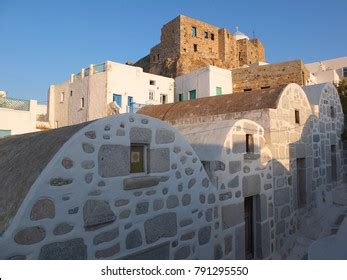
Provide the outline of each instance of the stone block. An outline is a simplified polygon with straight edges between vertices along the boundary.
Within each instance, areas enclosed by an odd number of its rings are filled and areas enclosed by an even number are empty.
[[[112,222],[117,218],[106,201],[100,200],[89,200],[84,204],[83,211],[84,227],[92,227]]]
[[[256,195],[260,193],[260,178],[259,174],[255,174],[255,175],[244,176],[242,180],[242,182],[243,196],[246,197]]]
[[[168,260],[170,256],[170,242],[167,242],[160,244],[141,251],[135,253],[127,256],[122,259],[127,260]]]
[[[187,259],[189,257],[190,253],[191,249],[190,251],[190,246],[188,245],[189,246],[184,246],[177,250],[174,256],[174,259],[177,260]]]
[[[122,145],[102,145],[99,150],[98,155],[99,170],[98,170],[100,177],[111,177],[124,176],[129,175],[130,171],[130,147]]]
[[[175,141],[175,134],[173,131],[166,129],[157,129],[155,135],[155,140],[156,144],[166,144],[171,143]]]
[[[113,228],[113,229],[105,231],[105,232],[100,233],[95,236],[93,240],[93,244],[96,245],[113,240],[119,236],[119,229],[117,228]]]
[[[53,201],[49,199],[40,199],[34,204],[31,210],[30,219],[34,221],[43,219],[47,218],[52,219],[55,217],[55,206]]]
[[[151,143],[152,133],[151,129],[147,128],[133,127],[132,129],[131,127],[129,134],[131,143],[142,144],[149,144]]]
[[[200,229],[199,229],[198,233],[198,237],[199,245],[203,245],[207,244],[210,240],[211,236],[211,228],[210,226],[206,226]]]
[[[241,162],[239,161],[229,161],[229,173],[232,174],[236,173],[237,172],[241,171]]]
[[[33,227],[28,227],[22,230],[21,230],[15,234],[14,239],[17,244],[24,245],[31,245],[39,242],[43,240],[46,236],[46,232],[44,228],[39,226],[35,226]]]
[[[142,239],[141,232],[137,229],[136,229],[127,234],[126,241],[125,240],[126,245],[126,249],[133,249],[138,247],[142,245]]]
[[[237,176],[228,182],[228,187],[231,188],[235,188],[239,187],[239,175],[237,175]]]
[[[67,223],[61,223],[59,224],[54,228],[53,233],[55,235],[63,235],[69,233],[73,228],[73,226]]]
[[[105,249],[96,251],[95,253],[95,257],[98,259],[102,258],[106,258],[111,257],[118,253],[120,250],[120,245],[119,243],[117,244]]]
[[[175,213],[169,212],[171,213],[164,213],[157,216],[153,218],[146,220],[144,224],[145,236],[147,244],[150,244],[155,242],[161,238],[166,237],[172,237],[176,235],[177,233],[177,220],[176,213]]]
[[[289,188],[287,187],[285,188],[279,189],[274,191],[274,200],[275,206],[280,206],[289,203],[290,199],[290,195]]]
[[[283,219],[289,216],[290,216],[291,210],[290,212],[290,207],[287,205],[285,206],[281,209],[280,214],[281,219]]]
[[[216,244],[218,245],[215,245],[214,250],[214,258],[215,260],[219,260],[222,259],[223,255],[223,253],[222,246],[220,244]]]
[[[94,152],[94,150],[95,150],[93,145],[88,143],[83,143],[82,146],[82,148],[84,152],[89,154]]]
[[[135,211],[136,215],[140,215],[145,214],[148,212],[149,206],[149,202],[141,202],[136,205],[136,209]]]
[[[76,238],[67,241],[61,242],[56,242],[45,245],[41,248],[39,256],[40,261],[41,260],[87,260],[87,247],[84,243],[84,240],[81,238]]]
[[[137,177],[127,178],[123,180],[123,189],[126,190],[132,190],[146,188],[152,187],[157,185],[161,182],[163,177],[157,176],[141,176]]]
[[[285,229],[285,221],[283,220],[279,222],[276,224],[276,234],[279,234],[284,233]]]
[[[170,152],[169,148],[159,148],[155,149],[150,149],[149,162],[149,169],[150,173],[155,173],[166,172],[170,170]]]
[[[233,204],[227,205],[222,207],[222,218],[223,230],[227,229],[244,222],[244,207],[243,203],[239,203],[237,204]]]

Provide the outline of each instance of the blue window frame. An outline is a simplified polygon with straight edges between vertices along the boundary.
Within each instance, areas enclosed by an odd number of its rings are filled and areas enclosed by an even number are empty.
[[[133,112],[134,111],[133,104],[134,106],[133,97],[132,96],[128,96],[128,102],[129,112]]]
[[[113,94],[113,101],[120,107],[122,107],[122,96],[118,94]]]

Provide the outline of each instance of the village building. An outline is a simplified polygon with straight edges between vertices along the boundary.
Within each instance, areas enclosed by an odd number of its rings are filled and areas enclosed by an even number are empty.
[[[315,83],[317,84],[330,82],[336,84],[343,79],[347,79],[347,57],[341,57],[332,59],[316,62],[305,64],[306,68],[312,73]]]
[[[175,78],[175,102],[179,101],[188,100],[192,100],[198,98],[232,93],[232,78],[231,71],[226,69],[219,68],[214,66],[209,66],[196,70],[190,73],[179,76]]]
[[[141,109],[140,113],[155,117],[170,123],[183,133],[189,134],[186,140],[191,141],[194,148],[197,141],[204,142],[207,137],[202,133],[199,140],[199,134],[195,136],[189,136],[194,126],[199,127],[203,131],[208,128],[213,134],[218,135],[221,124],[227,121],[232,125],[235,120],[244,119],[253,120],[263,127],[265,142],[271,153],[272,175],[272,183],[266,187],[273,190],[273,201],[263,205],[274,212],[274,219],[270,224],[269,233],[276,242],[274,256],[285,258],[289,255],[295,241],[296,232],[301,221],[306,213],[313,207],[324,207],[332,203],[330,198],[332,189],[330,182],[331,171],[330,152],[328,160],[319,162],[320,173],[317,175],[317,146],[326,144],[329,149],[335,151],[334,156],[341,151],[339,145],[335,149],[330,147],[330,143],[320,141],[331,137],[339,141],[341,130],[326,130],[321,138],[313,137],[318,122],[313,114],[310,102],[302,88],[296,84],[290,84],[286,86],[249,92],[234,93],[229,95],[205,98],[177,104],[169,104],[157,106],[149,106]],[[254,173],[244,174],[244,163],[240,162],[238,172],[229,175],[228,180],[235,180],[237,188],[248,181],[241,178],[243,176],[255,175]],[[328,106],[335,106],[336,113],[342,109],[338,98],[335,94],[331,99],[335,101]],[[247,133],[239,139],[246,152],[250,139]],[[219,185],[222,180],[219,171],[212,168],[211,173],[218,178]],[[253,179],[253,188],[261,189],[261,183],[260,179]],[[337,172],[343,174],[343,168],[336,163]],[[247,201],[242,188],[243,203],[246,208]],[[326,179],[320,184],[316,184],[321,175]],[[340,125],[334,127],[342,127],[342,119],[336,118]],[[233,169],[233,161],[229,161],[229,168]],[[342,183],[342,178],[337,178],[336,184]],[[236,196],[237,189],[233,190],[232,197]],[[251,239],[256,235],[254,230]],[[197,150],[198,156],[202,154]],[[228,149],[228,144],[223,148]],[[241,215],[247,216],[241,211]],[[316,94],[320,94],[319,89]]]
[[[70,79],[62,83],[50,86],[48,95],[49,117],[50,128],[54,128],[76,124],[101,118],[109,115],[130,112],[135,112],[141,107],[150,104],[157,104],[170,103],[174,101],[174,79],[146,73],[141,68],[128,65],[107,61],[104,63],[96,65],[91,65],[87,68],[81,70],[79,73],[71,75]]]
[[[265,61],[265,53],[264,48],[259,39],[255,38],[251,39],[247,36],[238,30],[233,34],[228,30],[224,28],[220,28],[204,22],[182,15],[180,15],[164,25],[161,30],[161,36],[160,43],[152,48],[149,54],[135,63],[135,65],[143,68],[145,72],[161,75],[169,77],[174,77],[189,73],[195,70],[211,65],[227,69],[231,69],[255,63],[259,61]]]
[[[27,100],[8,97],[3,90],[0,94],[0,138],[8,136],[44,130],[49,129],[47,110],[47,104],[40,103],[36,100]]]

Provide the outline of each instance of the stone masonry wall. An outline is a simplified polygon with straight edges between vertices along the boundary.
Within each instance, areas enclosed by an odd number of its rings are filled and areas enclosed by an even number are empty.
[[[181,15],[164,25],[161,31],[161,42],[150,50],[150,56],[149,65],[144,65],[144,60],[140,58],[139,62],[144,69],[149,69],[150,73],[172,77],[182,75],[209,65],[214,65],[221,68],[232,69],[240,66],[239,53],[240,51],[245,62],[241,65],[265,60],[264,48],[258,39],[248,40],[243,44],[238,44],[231,32],[224,28],[219,28],[204,22]],[[192,27],[196,27],[196,36],[192,36]]]
[[[222,258],[236,249],[229,239],[224,240],[219,234],[221,223],[220,209],[217,205],[215,188],[210,182],[199,160],[193,150],[175,130],[155,119],[135,114],[124,114],[98,120],[79,131],[62,147],[36,181],[7,230],[0,238],[0,258],[19,259],[200,259]],[[148,144],[148,173],[130,173],[130,142]]]
[[[302,62],[298,60],[259,66],[253,66],[244,68],[240,68],[232,70],[233,92],[241,92],[245,90],[256,90],[261,89],[267,87],[275,87],[292,83],[296,83],[300,85],[305,85],[309,77],[309,73]]]

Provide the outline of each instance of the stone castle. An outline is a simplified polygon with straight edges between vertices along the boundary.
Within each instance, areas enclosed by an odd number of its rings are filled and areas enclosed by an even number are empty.
[[[175,77],[195,70],[208,65],[212,65],[223,68],[232,69],[260,62],[265,61],[265,54],[264,47],[258,38],[250,39],[244,34],[238,31],[233,34],[228,30],[224,28],[220,28],[186,16],[180,15],[163,26],[161,30],[161,39],[159,44],[150,49],[150,54],[137,61],[135,65],[143,68],[145,72],[171,77]]]

